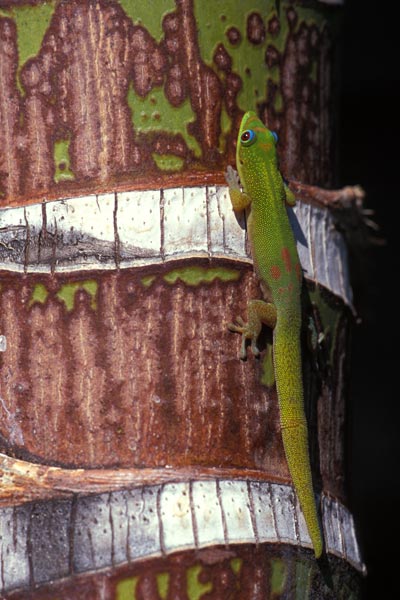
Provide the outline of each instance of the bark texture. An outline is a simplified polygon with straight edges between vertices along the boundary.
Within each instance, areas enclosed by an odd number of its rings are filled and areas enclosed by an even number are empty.
[[[4,204],[26,197],[57,196],[66,191],[105,190],[115,183],[138,184],[158,176],[164,185],[171,173],[179,173],[177,180],[182,186],[192,180],[201,182],[204,171],[221,175],[227,164],[233,162],[237,128],[244,110],[254,103],[263,118],[280,136],[281,167],[286,177],[328,186],[333,180],[332,109],[332,34],[329,22],[322,11],[315,10],[312,19],[301,3],[284,3],[278,13],[273,2],[266,4],[263,11],[251,11],[246,18],[238,8],[226,7],[229,18],[221,6],[215,17],[221,37],[208,64],[203,55],[209,49],[202,38],[210,24],[192,0],[176,0],[175,8],[162,17],[162,35],[157,40],[145,25],[136,23],[123,7],[134,9],[134,3],[103,0],[70,0],[53,4],[51,18],[37,49],[34,45],[28,59],[21,66],[18,48],[18,35],[29,38],[29,30],[17,31],[16,22],[7,13],[15,3],[6,3],[0,18],[0,198]],[[237,62],[238,52],[243,52],[244,62]],[[230,122],[229,127],[223,123],[224,112]],[[41,19],[31,11],[28,19]],[[205,29],[199,32],[199,20]],[[245,90],[247,101],[240,97]]]
[[[0,436],[2,490],[0,494],[0,594],[5,598],[133,598],[140,600],[343,598],[357,597],[359,571],[363,571],[351,514],[342,503],[346,500],[344,439],[348,330],[352,315],[345,247],[337,225],[351,227],[360,221],[362,191],[355,187],[332,192],[320,188],[334,183],[334,41],[337,10],[315,1],[259,1],[208,3],[192,0],[146,3],[134,0],[4,1],[0,2],[0,260]],[[306,405],[315,488],[320,492],[327,558],[321,570],[313,558],[305,523],[291,486],[282,444],[272,365],[270,331],[262,332],[262,360],[238,361],[239,340],[225,326],[238,314],[245,315],[247,300],[261,295],[245,250],[244,236],[227,207],[224,171],[235,159],[235,140],[243,112],[253,108],[279,136],[280,167],[297,195],[307,200],[292,216],[307,281],[304,287],[302,349]]]

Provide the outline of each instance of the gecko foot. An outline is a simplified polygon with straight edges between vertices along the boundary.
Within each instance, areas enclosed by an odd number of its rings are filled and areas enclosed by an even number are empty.
[[[240,190],[240,186],[239,177],[237,172],[232,166],[228,165],[225,174],[225,179],[230,189],[235,190]]]
[[[228,323],[228,329],[233,332],[242,334],[242,340],[240,354],[240,359],[245,360],[247,356],[246,347],[246,342],[248,339],[251,340],[251,350],[254,356],[258,357],[261,354],[256,344],[259,332],[253,331],[245,321],[239,316],[236,319],[236,323]]]

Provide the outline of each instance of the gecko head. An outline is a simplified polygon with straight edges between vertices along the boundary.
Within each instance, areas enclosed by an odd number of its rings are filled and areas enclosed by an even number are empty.
[[[242,119],[237,140],[237,149],[236,153],[237,163],[241,165],[252,164],[257,160],[277,161],[276,148],[278,138],[277,134],[266,127],[253,111],[247,111]]]

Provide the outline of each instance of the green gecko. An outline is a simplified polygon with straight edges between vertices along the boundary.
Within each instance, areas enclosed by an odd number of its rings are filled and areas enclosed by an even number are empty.
[[[284,182],[279,170],[276,151],[277,135],[266,128],[254,112],[247,112],[242,119],[237,142],[236,161],[243,192],[240,188],[237,173],[229,166],[226,176],[234,212],[248,209],[248,232],[255,271],[265,300],[251,300],[248,304],[248,323],[238,316],[236,324],[230,323],[229,330],[242,333],[241,358],[246,359],[246,340],[251,340],[251,349],[254,355],[259,355],[257,340],[263,323],[273,329],[273,359],[279,406],[282,437],[289,470],[305,519],[316,557],[321,557],[323,545],[313,489],[309,456],[307,424],[304,409],[300,339],[302,273],[293,232],[288,217],[285,204],[293,206],[296,201],[292,193]]]

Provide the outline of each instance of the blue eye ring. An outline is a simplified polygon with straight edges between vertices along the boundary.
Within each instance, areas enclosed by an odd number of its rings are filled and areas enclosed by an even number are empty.
[[[275,143],[276,144],[277,144],[279,139],[278,135],[275,131],[271,131],[271,133],[274,139]]]
[[[247,130],[246,130],[242,133],[240,138],[242,145],[247,146],[249,146],[253,144],[256,140],[256,134],[254,130],[249,129]]]

